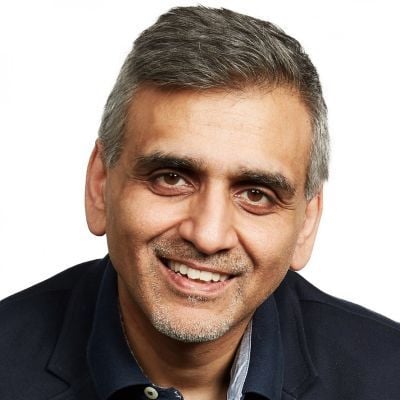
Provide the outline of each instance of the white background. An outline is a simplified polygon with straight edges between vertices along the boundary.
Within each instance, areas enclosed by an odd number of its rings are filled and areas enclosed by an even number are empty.
[[[83,203],[84,177],[87,160],[96,136],[103,105],[134,38],[163,12],[175,5],[197,5],[195,1],[76,1],[10,0],[0,4],[0,297],[4,297],[84,260],[102,257],[106,252],[105,238],[93,238],[86,228]],[[204,1],[202,5],[221,6],[275,22],[303,44],[319,71],[329,109],[332,146],[331,178],[325,192],[325,210],[312,259],[303,274],[317,286],[330,293],[358,303],[400,321],[400,265],[399,258],[400,186],[398,177],[400,170],[400,101],[400,24],[396,1]]]

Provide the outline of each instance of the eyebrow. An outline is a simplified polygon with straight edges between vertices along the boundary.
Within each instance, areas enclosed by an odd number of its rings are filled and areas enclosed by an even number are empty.
[[[133,161],[133,165],[132,170],[137,174],[144,174],[157,169],[162,168],[169,168],[195,172],[203,171],[204,169],[203,163],[196,159],[189,157],[183,156],[178,156],[168,153],[161,152],[157,151],[148,155],[143,155],[136,157]]]
[[[145,175],[155,170],[162,168],[170,168],[185,171],[190,173],[205,174],[205,167],[203,162],[195,158],[183,156],[179,156],[169,153],[159,151],[146,155],[140,155],[133,160],[132,173],[135,175]],[[267,172],[259,169],[239,168],[237,171],[230,174],[230,179],[237,182],[245,182],[257,186],[263,186],[272,188],[286,197],[293,197],[296,193],[296,187],[284,175],[278,172]]]

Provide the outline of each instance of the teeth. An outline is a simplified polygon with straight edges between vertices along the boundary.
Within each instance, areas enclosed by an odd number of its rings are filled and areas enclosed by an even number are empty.
[[[209,282],[210,280],[211,282],[212,274],[212,273],[207,271],[201,271],[199,279],[203,281]]]
[[[189,268],[188,267],[187,276],[191,279],[199,279],[200,277],[201,271],[195,269]]]
[[[195,269],[189,267],[183,264],[173,261],[168,261],[168,265],[170,269],[182,275],[186,275],[189,279],[200,280],[206,282],[212,282],[225,281],[228,279],[228,275],[224,274],[217,273],[213,273],[208,271],[202,271]]]
[[[179,268],[179,272],[184,275],[186,275],[188,271],[188,267],[186,265],[180,264]]]

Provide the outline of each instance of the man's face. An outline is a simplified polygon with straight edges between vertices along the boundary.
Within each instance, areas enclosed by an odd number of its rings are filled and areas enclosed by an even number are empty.
[[[127,303],[137,319],[151,323],[159,332],[182,341],[195,342],[214,340],[228,332],[246,325],[255,310],[277,287],[294,261],[307,217],[308,204],[303,196],[311,130],[307,110],[294,92],[279,88],[269,92],[252,89],[244,91],[181,91],[169,93],[147,87],[136,94],[128,115],[123,153],[116,166],[106,172],[104,188],[105,227],[111,259],[119,275],[119,291],[122,302]]]

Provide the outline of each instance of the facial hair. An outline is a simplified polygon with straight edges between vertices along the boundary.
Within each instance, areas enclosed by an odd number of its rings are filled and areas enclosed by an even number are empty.
[[[193,318],[187,321],[172,314],[158,292],[157,287],[153,287],[153,301],[156,305],[155,310],[150,316],[150,320],[155,329],[161,333],[176,340],[188,343],[197,343],[213,341],[223,336],[238,322],[235,316],[235,310],[244,307],[241,286],[237,285],[226,309],[223,315],[206,321],[196,319],[196,307],[202,303],[211,302],[208,298],[197,295],[189,295],[186,299],[189,304],[193,306]],[[253,263],[244,251],[232,250],[211,255],[200,253],[193,245],[178,238],[157,238],[152,241],[150,247],[157,259],[149,268],[155,275],[158,268],[158,259],[170,259],[189,260],[198,262],[222,273],[237,275],[249,272],[253,269]]]

